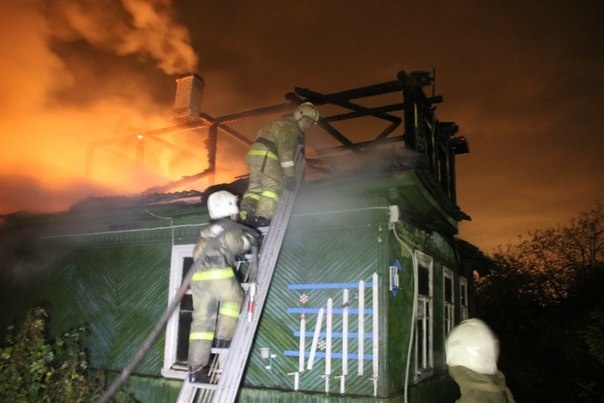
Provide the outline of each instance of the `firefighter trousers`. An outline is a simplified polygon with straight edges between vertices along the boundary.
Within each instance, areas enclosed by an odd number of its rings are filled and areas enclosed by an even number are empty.
[[[263,153],[248,154],[246,158],[250,172],[248,188],[242,197],[241,206],[241,210],[256,217],[262,217],[271,219],[276,209],[284,185],[282,169],[279,160],[271,157],[273,154],[269,152]]]
[[[242,288],[235,276],[232,267],[204,269],[198,271],[192,276],[191,286],[193,301],[193,318],[189,338],[188,362],[190,367],[206,365],[209,360],[213,339],[219,339],[228,341],[232,339],[240,313],[244,295]]]

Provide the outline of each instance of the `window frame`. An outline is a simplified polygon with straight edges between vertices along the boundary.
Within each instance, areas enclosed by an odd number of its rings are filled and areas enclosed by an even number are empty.
[[[163,366],[161,370],[161,375],[166,378],[183,379],[187,376],[187,368],[177,366],[177,352],[178,346],[179,322],[181,307],[179,306],[170,317],[166,325]],[[185,260],[192,257],[195,244],[172,245],[168,299],[168,307],[177,296],[182,283]],[[187,294],[192,294],[189,288]]]
[[[469,318],[468,292],[468,279],[464,276],[459,276],[459,282],[460,314],[460,322]]]
[[[454,272],[450,269],[444,266],[443,271],[443,320],[444,336],[446,337],[455,325],[456,298],[454,279]],[[447,300],[447,278],[450,282],[449,284],[450,290],[450,300]]]
[[[433,281],[434,261],[432,257],[420,251],[415,251],[417,266],[418,285],[417,304],[417,308],[415,314],[414,347],[414,382],[416,383],[432,375],[434,371],[434,311],[433,307],[434,293]],[[420,294],[419,279],[420,270],[423,266],[428,272],[428,295]],[[419,362],[421,356],[422,363]]]

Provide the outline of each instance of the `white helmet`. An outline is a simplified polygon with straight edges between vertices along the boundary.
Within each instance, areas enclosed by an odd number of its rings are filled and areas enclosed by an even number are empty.
[[[237,205],[237,197],[229,192],[224,190],[223,190],[212,193],[208,198],[207,203],[209,214],[211,219],[215,219],[228,217],[234,214],[239,214],[239,209]]]
[[[304,117],[309,117],[315,124],[319,119],[319,112],[316,106],[310,102],[304,102],[297,107],[293,114],[296,121],[298,121]]]
[[[480,319],[473,318],[461,322],[450,332],[445,342],[446,362],[447,366],[462,366],[478,373],[493,375],[497,373],[497,362],[499,354],[499,342],[497,338],[490,328]]]

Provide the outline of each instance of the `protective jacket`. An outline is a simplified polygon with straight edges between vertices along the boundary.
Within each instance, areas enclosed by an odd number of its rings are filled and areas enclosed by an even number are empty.
[[[191,367],[207,365],[209,358],[213,339],[231,341],[240,312],[243,299],[243,291],[235,275],[233,268],[234,262],[237,256],[242,254],[258,243],[258,237],[251,229],[227,219],[220,219],[214,221],[203,228],[193,253],[194,265],[201,263],[192,276],[191,285],[193,301],[193,317],[189,338],[189,347],[188,360]],[[208,244],[217,237],[213,244]]]
[[[451,377],[459,385],[461,396],[456,402],[459,403],[515,403],[515,400],[510,390],[506,387],[505,376],[500,370],[494,375],[481,374],[462,366],[451,366],[448,370]]]
[[[295,176],[295,155],[299,145],[303,145],[303,133],[299,128],[297,122],[292,118],[285,118],[271,123],[259,130],[255,143],[251,147],[246,157],[250,174],[248,190],[242,196],[241,211],[260,217],[271,218],[276,208],[286,179]]]

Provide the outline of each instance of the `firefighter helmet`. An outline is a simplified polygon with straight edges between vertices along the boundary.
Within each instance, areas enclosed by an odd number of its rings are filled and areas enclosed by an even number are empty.
[[[298,106],[294,112],[294,118],[297,122],[304,117],[309,117],[315,124],[319,119],[319,112],[316,106],[310,102],[304,102]]]
[[[225,190],[221,190],[213,193],[209,195],[207,202],[208,211],[211,219],[215,219],[228,217],[234,214],[239,214],[239,209],[237,205],[237,197],[231,193]]]
[[[497,338],[490,328],[480,319],[473,318],[461,322],[450,332],[445,343],[446,363],[449,366],[462,366],[479,373],[493,375],[497,373],[497,362],[499,354],[499,342]]]

